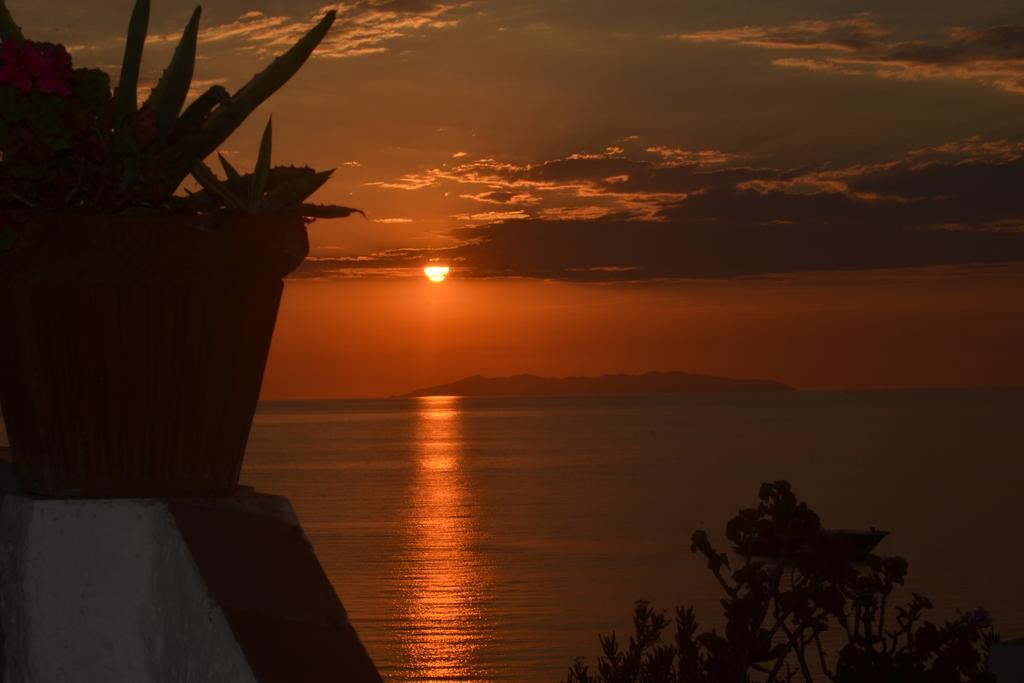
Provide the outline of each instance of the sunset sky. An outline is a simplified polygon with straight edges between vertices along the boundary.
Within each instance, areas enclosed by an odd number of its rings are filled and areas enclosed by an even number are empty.
[[[339,169],[316,199],[364,208],[371,220],[320,221],[312,227],[313,256],[287,286],[263,391],[267,399],[390,395],[472,374],[591,374],[672,370],[775,379],[804,388],[1024,385],[1024,4],[1019,2],[914,0],[902,2],[670,0],[394,0],[339,3],[339,21],[315,58],[229,141],[224,151],[238,166],[251,167],[261,127],[274,114],[275,162]],[[196,85],[238,87],[331,6],[302,1],[213,0],[205,4]],[[27,36],[67,44],[77,63],[117,69],[132,1],[50,2],[7,0]],[[194,4],[180,0],[155,0],[145,74],[152,82],[162,70]],[[431,284],[421,271],[433,259],[452,268],[445,283]]]

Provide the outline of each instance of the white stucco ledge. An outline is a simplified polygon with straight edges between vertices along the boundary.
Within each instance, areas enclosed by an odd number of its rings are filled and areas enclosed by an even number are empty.
[[[381,680],[301,529],[287,499],[244,491],[229,499],[41,499],[10,492],[0,509],[0,622],[4,635],[4,683],[68,682],[77,683],[225,683]]]

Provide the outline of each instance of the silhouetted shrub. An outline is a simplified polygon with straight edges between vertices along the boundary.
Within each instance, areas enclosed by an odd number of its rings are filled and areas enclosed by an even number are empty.
[[[923,619],[932,602],[914,592],[907,604],[892,605],[896,588],[903,587],[909,564],[903,558],[868,555],[863,563],[854,563],[850,544],[823,532],[818,516],[796,497],[786,480],[761,485],[759,507],[741,510],[726,526],[726,537],[738,548],[749,548],[751,539],[769,540],[779,551],[770,559],[741,553],[738,569],[732,570],[729,556],[713,547],[705,531],[693,533],[690,550],[703,556],[723,592],[724,630],[701,631],[692,607],[677,608],[674,639],[667,643],[663,636],[671,621],[644,601],[637,602],[633,618],[635,633],[623,647],[614,634],[599,637],[602,653],[594,674],[581,658],[569,669],[568,683],[632,683],[636,682],[743,683],[750,681],[834,681],[840,683],[947,683],[996,681],[987,668],[987,648],[998,639],[987,612],[978,608],[940,626]],[[837,652],[828,652],[821,636],[831,628],[841,635]]]

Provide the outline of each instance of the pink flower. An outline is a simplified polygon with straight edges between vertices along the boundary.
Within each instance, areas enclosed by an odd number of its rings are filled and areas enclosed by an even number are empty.
[[[25,49],[28,45],[27,41],[18,42],[8,41],[0,45],[0,83],[9,83],[25,93],[31,92],[33,85],[33,79],[32,74],[36,67],[31,62],[38,59],[38,55],[34,50]]]
[[[70,85],[74,75],[71,58],[63,45],[57,45],[46,43],[36,43],[38,52],[42,59],[40,68],[36,75],[37,86],[40,92],[47,94],[56,94],[67,97],[71,95]]]
[[[73,77],[72,61],[70,56],[62,45],[29,41],[7,41],[0,48],[0,84],[9,83],[25,93],[30,93],[33,89],[45,94],[54,94],[68,97],[71,93],[70,85]]]

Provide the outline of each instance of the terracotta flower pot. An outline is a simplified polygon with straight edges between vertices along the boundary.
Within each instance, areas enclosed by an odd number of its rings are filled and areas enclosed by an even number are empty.
[[[71,497],[181,496],[229,494],[236,488],[282,292],[282,277],[295,268],[309,251],[304,224],[300,217],[234,215],[212,230],[194,215],[24,214],[0,216],[19,227],[16,247],[0,255],[0,399],[19,483],[25,490],[38,495]]]

